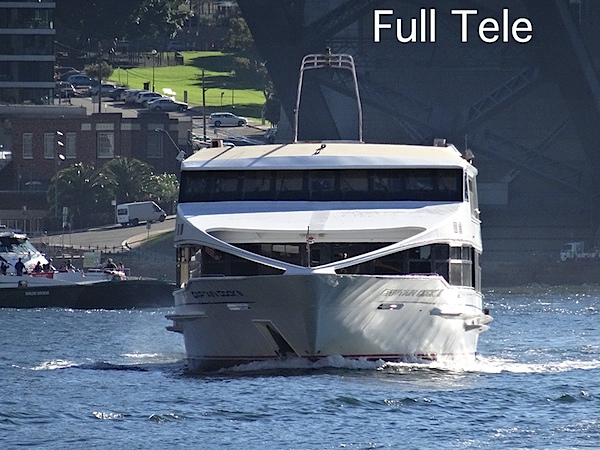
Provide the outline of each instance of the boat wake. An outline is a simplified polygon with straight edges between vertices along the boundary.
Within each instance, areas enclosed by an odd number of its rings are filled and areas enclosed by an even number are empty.
[[[382,360],[372,361],[364,359],[352,359],[339,356],[332,356],[315,362],[299,358],[294,358],[277,361],[259,361],[218,370],[218,374],[254,372],[291,371],[297,370],[304,371],[320,371],[333,369],[374,371],[392,374],[396,373],[401,374],[419,372],[476,373],[490,374],[499,373],[535,373],[566,372],[576,370],[593,370],[600,369],[600,360],[593,360],[587,361],[577,360],[541,363],[523,363],[503,358],[478,356],[475,361],[470,360],[466,361],[457,360],[429,361],[386,362]]]
[[[65,369],[74,367],[78,367],[76,363],[66,360],[62,360],[55,360],[47,361],[43,362],[37,366],[30,368],[31,370],[38,371],[54,370]],[[20,367],[23,368],[25,367]]]
[[[376,370],[386,363],[382,360],[376,361],[370,361],[366,359],[351,359],[340,356],[331,356],[317,361],[300,358],[290,358],[279,360],[261,361],[257,361],[228,368],[219,369],[218,373],[245,372],[255,372],[285,370],[312,370],[335,369],[366,370]]]
[[[464,366],[463,370],[468,372],[491,373],[500,373],[504,372],[511,373],[539,373],[562,372],[567,372],[575,370],[593,370],[600,369],[600,359],[586,360],[569,360],[554,362],[538,362],[534,363],[520,362],[510,359],[495,357],[478,357],[476,361],[471,364]]]
[[[221,375],[269,373],[281,374],[286,373],[326,372],[332,370],[369,371],[386,374],[442,373],[455,374],[491,374],[506,373],[525,374],[561,372],[580,370],[600,370],[600,360],[577,360],[541,363],[524,363],[504,358],[478,356],[475,361],[459,361],[455,360],[433,361],[386,362],[382,360],[372,361],[364,359],[353,359],[340,356],[331,356],[318,361],[311,361],[299,358],[292,358],[275,361],[258,361],[222,369],[211,373]],[[135,354],[126,356],[139,361],[132,363],[114,363],[102,361],[79,363],[67,360],[53,360],[43,362],[37,366],[23,369],[42,371],[72,369],[114,371],[155,372],[188,373],[185,360],[180,354],[177,358],[159,354],[147,355]]]
[[[134,356],[144,361],[142,362],[138,361],[134,363],[114,363],[103,361],[98,361],[81,363],[65,360],[55,360],[43,362],[37,366],[28,368],[22,367],[20,368],[36,371],[46,371],[70,369],[117,371],[126,371],[149,372],[159,371],[174,372],[183,372],[185,364],[184,360],[180,358],[173,358],[158,354],[154,356],[154,360],[148,360],[148,355],[128,355],[133,358]]]

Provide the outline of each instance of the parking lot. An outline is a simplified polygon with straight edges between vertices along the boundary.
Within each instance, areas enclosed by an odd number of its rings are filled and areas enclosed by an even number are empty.
[[[121,113],[123,117],[134,118],[138,116],[138,113],[145,113],[148,109],[138,106],[128,105],[121,101],[115,101],[109,98],[103,98],[100,107],[96,97],[93,99],[89,97],[74,97],[70,99],[70,104],[74,106],[82,106],[86,108],[88,114],[96,113],[100,112],[105,113]],[[249,119],[247,126],[215,127],[210,124],[207,114],[206,130],[208,138],[229,139],[235,139],[240,136],[246,138],[259,140],[266,132],[270,127],[255,120]],[[183,112],[169,112],[170,115],[184,117],[192,117],[192,131],[197,135],[202,136],[204,132],[204,127],[202,110],[201,106],[189,105],[188,110]],[[69,99],[62,99],[60,104],[69,104]]]

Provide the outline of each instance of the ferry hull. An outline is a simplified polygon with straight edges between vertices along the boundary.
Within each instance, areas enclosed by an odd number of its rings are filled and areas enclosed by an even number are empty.
[[[162,307],[172,306],[172,294],[175,288],[175,284],[154,280],[140,280],[108,281],[87,283],[51,283],[51,280],[38,279],[31,277],[20,277],[6,276],[0,278],[0,308],[35,308],[56,307],[76,309],[120,309]]]
[[[471,359],[475,356],[479,332],[486,330],[490,317],[482,313],[482,299],[480,294],[469,288],[451,287],[440,276],[378,276],[319,274],[240,277],[204,277],[190,280],[185,288],[175,292],[175,314],[169,317],[174,323],[170,330],[183,332],[189,370],[194,371],[210,370],[257,361],[297,358],[316,360],[332,356],[389,361],[450,358]]]

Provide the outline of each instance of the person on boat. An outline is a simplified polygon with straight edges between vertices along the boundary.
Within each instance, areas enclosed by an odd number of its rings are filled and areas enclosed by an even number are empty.
[[[63,272],[76,271],[78,270],[72,265],[70,258],[62,263],[61,264],[59,271],[59,272]]]
[[[18,258],[18,260],[14,267],[15,267],[16,274],[17,276],[21,276],[26,272],[24,263],[23,263],[21,258]]]
[[[38,261],[33,269],[33,272],[36,273],[41,273],[43,270],[43,268],[40,262],[41,261]]]
[[[0,274],[3,275],[7,275],[7,271],[9,266],[7,262],[3,259],[2,260],[0,263]]]
[[[52,272],[56,270],[56,269],[52,264],[52,259],[49,259],[47,264],[44,264],[43,267],[43,271],[46,272]]]
[[[109,258],[104,268],[107,270],[116,270],[117,268],[117,266],[111,258]]]

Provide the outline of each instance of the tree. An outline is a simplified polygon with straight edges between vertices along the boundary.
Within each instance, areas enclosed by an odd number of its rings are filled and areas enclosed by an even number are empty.
[[[130,37],[139,37],[140,35],[146,37],[160,37],[173,36],[177,31],[181,29],[184,23],[192,14],[186,0],[144,0],[140,6],[132,17],[132,23],[133,27],[125,34]]]
[[[86,166],[80,162],[58,172],[51,180],[47,194],[47,198],[51,215],[55,215],[54,207],[56,203],[59,209],[65,206],[69,208],[69,218],[75,228],[86,227],[109,221],[112,215],[111,194],[107,187],[105,177],[92,166]],[[55,201],[55,191],[58,195],[58,202]]]
[[[192,15],[188,5],[188,0],[88,0],[84,3],[80,0],[61,0],[56,3],[55,17],[58,24],[56,28],[60,31],[59,40],[62,33],[73,37],[76,42],[68,44],[73,47],[78,43],[82,46],[87,43],[104,41],[116,38],[133,38],[137,39],[146,37],[169,36],[181,28],[186,19]]]
[[[230,20],[229,28],[223,42],[223,47],[225,51],[238,53],[247,52],[254,49],[254,41],[246,22],[241,16]]]
[[[57,23],[56,29],[61,33],[73,36],[74,40],[84,44],[90,41],[97,42],[104,39],[111,39],[117,37],[124,37],[128,29],[132,24],[132,17],[145,0],[87,0],[84,7],[81,0],[61,0],[56,3],[55,16]],[[72,47],[75,43],[69,43]]]
[[[109,161],[99,171],[90,165],[75,164],[58,172],[51,180],[47,194],[47,199],[49,206],[50,217],[57,217],[54,208],[56,202],[60,214],[63,206],[69,207],[69,217],[75,227],[87,227],[110,222],[114,220],[114,212],[111,202],[115,200],[119,203],[124,203],[141,200],[154,200],[167,206],[171,209],[177,198],[178,184],[176,176],[171,174],[153,175],[151,166],[139,160],[119,157]]]
[[[113,67],[105,61],[102,61],[101,64],[92,64],[85,66],[84,70],[87,75],[93,78],[98,78],[99,74],[103,80],[110,78],[113,72]]]
[[[153,174],[151,166],[134,158],[118,157],[109,161],[102,167],[101,172],[106,179],[107,186],[117,203],[125,203],[150,199],[153,188],[152,178]]]
[[[264,114],[264,118],[268,121],[273,124],[278,124],[281,119],[281,103],[274,94],[266,99]]]
[[[170,174],[165,173],[158,175],[154,175],[150,178],[153,186],[152,193],[152,199],[162,206],[167,212],[171,214],[175,213],[174,207],[178,199],[179,187],[179,182],[175,174]]]

